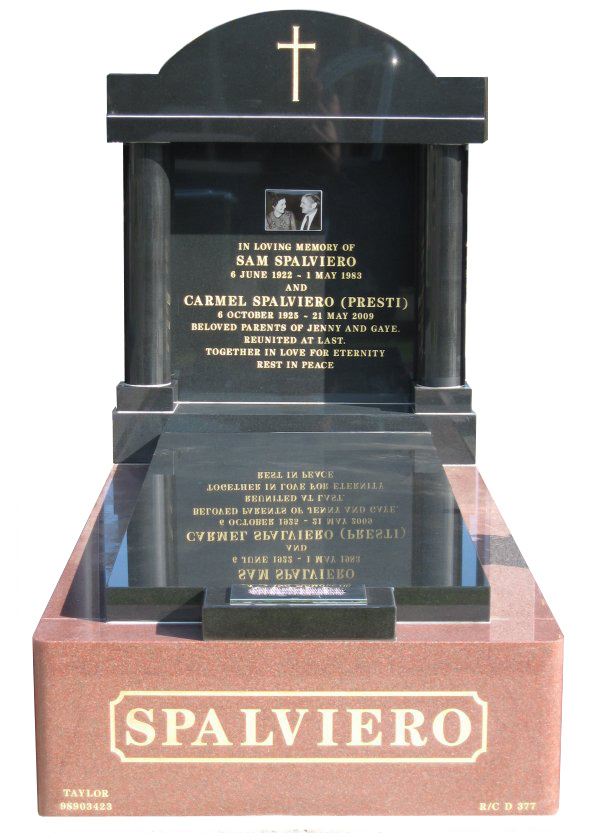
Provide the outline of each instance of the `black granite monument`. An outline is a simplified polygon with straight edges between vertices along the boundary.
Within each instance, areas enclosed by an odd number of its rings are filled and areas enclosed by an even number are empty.
[[[442,466],[474,463],[475,421],[464,373],[467,145],[486,139],[486,79],[436,77],[414,53],[385,34],[353,20],[319,12],[283,11],[255,15],[228,23],[196,39],[168,61],[158,75],[111,75],[108,79],[108,139],[124,144],[125,218],[125,380],[118,386],[114,425],[114,460],[130,466],[136,499],[114,493],[113,508],[126,534],[106,548],[102,615],[112,619],[202,622],[204,638],[393,638],[395,620],[487,620],[490,591]]]

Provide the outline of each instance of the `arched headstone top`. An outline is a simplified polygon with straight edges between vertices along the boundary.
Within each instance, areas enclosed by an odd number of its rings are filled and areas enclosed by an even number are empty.
[[[157,75],[108,75],[108,141],[138,142],[201,141],[368,142],[450,143],[459,144],[486,140],[486,78],[437,78],[418,56],[391,36],[351,18],[315,11],[280,11],[256,14],[228,22],[196,38],[167,61]]]

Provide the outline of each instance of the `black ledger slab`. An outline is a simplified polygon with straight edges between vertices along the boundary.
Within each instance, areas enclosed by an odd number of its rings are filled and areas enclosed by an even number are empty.
[[[113,620],[201,621],[203,600],[209,590],[218,607],[231,605],[226,594],[234,584],[266,589],[276,587],[317,594],[336,588],[393,588],[397,620],[484,620],[489,618],[489,587],[429,435],[415,424],[415,431],[290,431],[282,420],[277,431],[261,430],[260,419],[231,433],[197,433],[192,419],[173,417],[158,445],[115,562],[106,565],[106,618]],[[326,629],[332,606],[312,604],[303,621],[311,623],[309,638],[328,638],[327,629],[319,634],[320,621]],[[256,639],[290,634],[271,611],[275,630],[265,634],[259,625]],[[231,616],[244,618],[239,605]]]

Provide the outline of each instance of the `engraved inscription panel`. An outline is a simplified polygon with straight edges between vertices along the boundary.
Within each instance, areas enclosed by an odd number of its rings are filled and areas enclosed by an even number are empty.
[[[414,360],[417,242],[416,148],[412,146],[352,145],[184,145],[173,145],[173,200],[171,250],[171,303],[172,367],[179,380],[181,400],[409,402]]]

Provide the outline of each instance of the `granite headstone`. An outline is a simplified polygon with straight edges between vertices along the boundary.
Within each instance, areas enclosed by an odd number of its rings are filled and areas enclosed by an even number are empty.
[[[475,422],[464,374],[467,143],[486,139],[486,79],[436,78],[416,55],[389,36],[350,19],[322,13],[285,11],[255,15],[228,23],[198,38],[170,59],[158,75],[110,75],[108,81],[108,137],[124,143],[125,191],[126,363],[114,417],[116,462],[149,467],[121,546],[105,563],[105,617],[202,622],[204,638],[393,638],[395,620],[481,620],[489,617],[489,587],[443,470],[443,463],[473,463]]]

